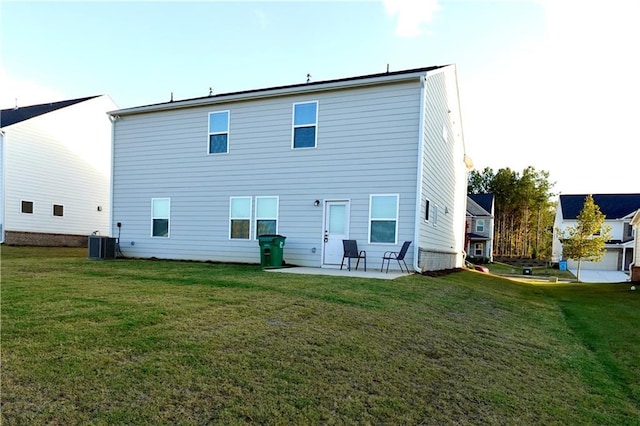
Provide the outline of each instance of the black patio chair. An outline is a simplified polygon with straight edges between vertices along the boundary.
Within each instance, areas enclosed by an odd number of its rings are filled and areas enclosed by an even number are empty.
[[[342,270],[345,258],[348,260],[348,269],[350,272],[350,260],[353,258],[357,259],[356,268],[357,271],[360,259],[364,259],[364,270],[366,273],[366,250],[359,251],[358,249],[356,240],[343,240],[343,256],[340,269]]]
[[[403,262],[408,274],[409,273],[409,269],[404,259],[410,245],[412,241],[405,241],[402,246],[401,250],[398,252],[388,251],[384,253],[382,260],[381,273],[384,267],[385,259],[387,262],[387,266],[386,271],[388,274],[389,264],[391,260],[397,260],[400,268],[403,273],[404,271],[401,262]]]

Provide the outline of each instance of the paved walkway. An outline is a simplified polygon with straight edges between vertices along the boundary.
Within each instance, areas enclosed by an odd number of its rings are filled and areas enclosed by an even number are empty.
[[[587,270],[581,268],[580,275],[580,281],[586,283],[618,283],[625,282],[629,281],[629,276],[625,272],[619,271]],[[568,269],[574,276],[577,276],[577,269]]]
[[[291,268],[269,269],[264,270],[269,272],[284,273],[318,275],[325,275],[334,276],[353,277],[379,279],[392,280],[396,278],[409,275],[406,273],[402,273],[398,270],[390,270],[388,273],[382,272],[378,269],[374,269],[368,268],[366,272],[361,268],[356,271],[353,267],[350,271],[345,268],[341,270],[340,269],[326,268],[302,267],[289,267]]]

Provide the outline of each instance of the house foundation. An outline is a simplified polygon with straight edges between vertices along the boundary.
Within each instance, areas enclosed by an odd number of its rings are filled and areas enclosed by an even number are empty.
[[[631,281],[634,282],[640,282],[640,266],[633,266],[631,269]]]
[[[419,249],[419,267],[421,268],[421,272],[443,270],[456,268],[463,263],[462,254],[461,253],[423,249]]]
[[[5,231],[5,244],[19,246],[38,246],[61,247],[87,247],[88,235],[75,235],[65,234],[45,233],[10,231]]]

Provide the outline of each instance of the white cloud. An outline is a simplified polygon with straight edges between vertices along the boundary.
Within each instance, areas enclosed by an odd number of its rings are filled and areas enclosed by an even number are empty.
[[[423,24],[430,23],[435,12],[440,9],[438,4],[438,0],[383,0],[384,5],[387,13],[393,17],[397,17],[396,34],[401,37],[415,37],[420,35],[423,30]]]
[[[17,106],[25,106],[58,101],[66,99],[65,95],[61,92],[57,90],[45,87],[35,82],[17,78],[8,74],[4,69],[0,68],[0,109],[7,109]]]

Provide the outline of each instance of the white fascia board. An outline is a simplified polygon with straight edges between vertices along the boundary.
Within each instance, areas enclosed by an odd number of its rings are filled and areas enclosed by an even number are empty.
[[[427,71],[418,71],[413,73],[377,76],[369,78],[355,78],[352,80],[346,80],[323,83],[311,84],[307,86],[303,85],[290,86],[270,89],[260,89],[215,96],[144,106],[121,109],[107,112],[112,116],[120,116],[151,112],[189,108],[208,105],[212,105],[229,102],[249,100],[283,96],[306,93],[312,93],[350,88],[389,84],[420,79],[429,74]]]

